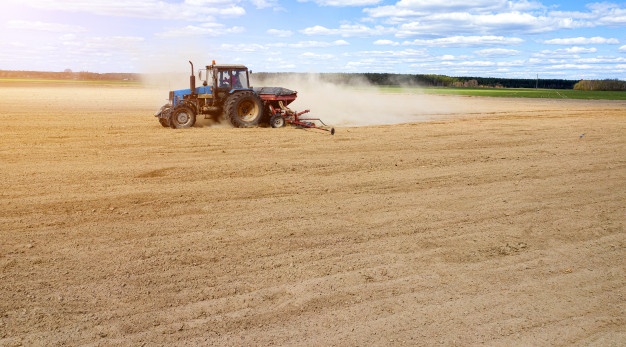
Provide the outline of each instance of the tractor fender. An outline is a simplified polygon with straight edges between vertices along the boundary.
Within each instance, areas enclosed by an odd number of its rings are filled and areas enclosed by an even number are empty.
[[[171,105],[169,104],[165,104],[156,112],[155,112],[154,116],[158,118],[164,118],[169,119],[171,110]]]
[[[198,114],[198,108],[195,102],[193,102],[189,100],[186,100],[182,102],[176,107],[186,107],[193,111],[196,114]]]
[[[240,88],[238,89],[231,89],[229,92],[229,94],[232,94],[237,92],[246,91],[255,91],[251,88]]]

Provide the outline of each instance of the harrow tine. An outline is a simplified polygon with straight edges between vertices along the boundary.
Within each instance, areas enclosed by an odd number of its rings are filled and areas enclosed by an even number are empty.
[[[293,125],[301,127],[305,129],[315,129],[330,132],[331,136],[335,134],[335,130],[333,126],[329,129],[318,126],[314,123],[310,121],[319,121],[319,122],[324,125],[322,126],[329,127],[319,119],[317,118],[298,118],[294,119],[287,119],[286,122]]]
[[[299,120],[304,121],[318,121],[324,126],[329,126],[323,122],[320,118],[299,118]]]

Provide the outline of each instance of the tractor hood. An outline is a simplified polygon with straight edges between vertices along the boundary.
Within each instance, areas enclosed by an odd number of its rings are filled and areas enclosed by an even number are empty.
[[[177,97],[182,98],[183,96],[190,95],[192,90],[188,88],[186,89],[175,90],[171,93],[173,93],[175,97]],[[211,87],[207,86],[201,86],[203,87],[199,87],[195,88],[195,93],[198,94],[212,94]]]
[[[185,96],[187,96],[191,94],[191,89],[187,88],[188,89],[183,89],[171,91],[170,94],[170,100],[174,106],[178,104],[181,100],[183,100]],[[212,94],[212,91],[210,86],[203,86],[195,88],[195,93],[198,94]]]

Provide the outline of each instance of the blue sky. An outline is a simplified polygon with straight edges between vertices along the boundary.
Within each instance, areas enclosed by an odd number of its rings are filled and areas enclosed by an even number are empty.
[[[518,78],[555,78],[578,79],[614,78],[626,80],[626,2],[603,2],[564,0],[394,0],[305,0],[291,1],[269,0],[186,0],[170,1],[148,0],[4,0],[0,6],[0,69],[9,70],[124,72],[188,71],[188,60],[193,60],[198,67],[215,59],[219,63],[243,63],[255,71],[278,72],[377,72]]]

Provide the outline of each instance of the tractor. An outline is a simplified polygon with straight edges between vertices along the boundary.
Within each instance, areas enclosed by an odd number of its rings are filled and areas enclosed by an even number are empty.
[[[217,65],[214,61],[204,69],[198,70],[198,79],[202,81],[202,86],[196,88],[196,80],[193,63],[189,61],[191,66],[190,85],[189,89],[174,90],[169,92],[169,101],[158,110],[155,114],[162,126],[178,129],[191,127],[195,124],[197,116],[217,120],[222,119],[227,120],[235,127],[241,128],[258,126],[262,122],[266,123],[275,128],[290,124],[304,128],[314,128],[334,133],[334,128],[330,129],[318,118],[305,118],[299,117],[310,110],[298,112],[293,111],[286,106],[296,99],[297,92],[286,88],[278,87],[270,87],[252,88],[249,84],[249,71],[245,65]]]

